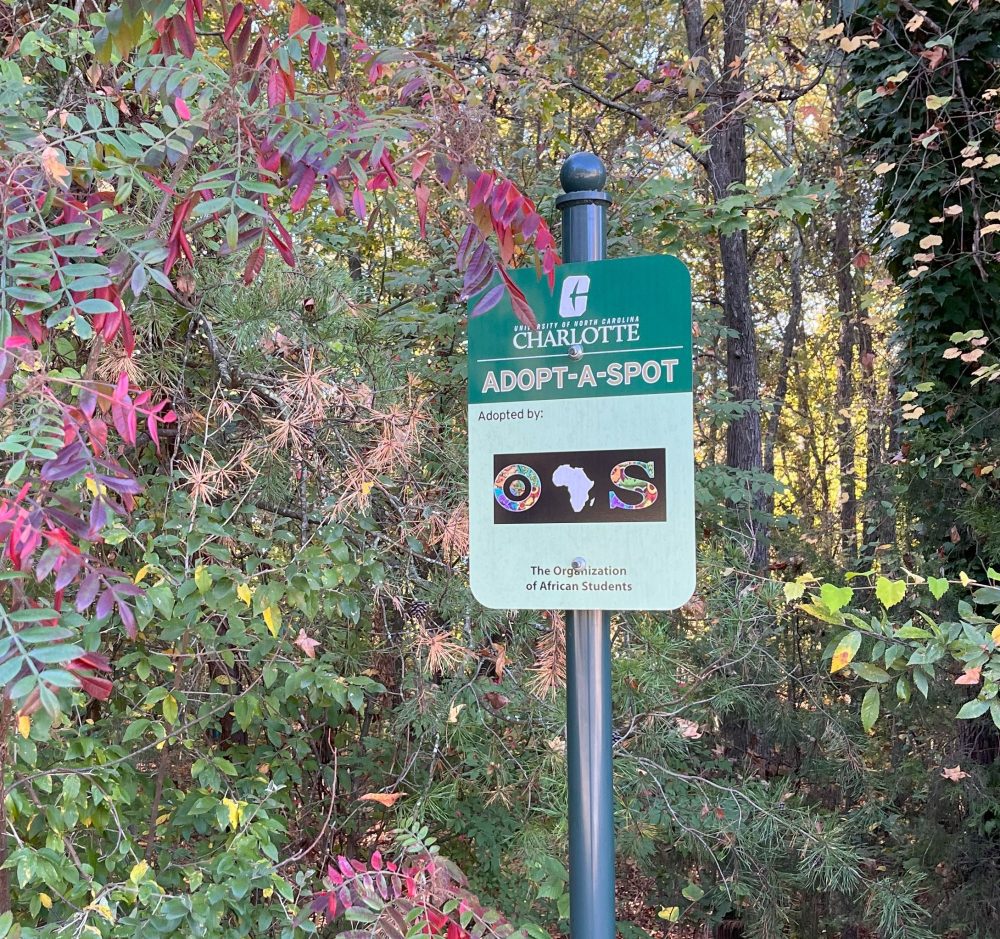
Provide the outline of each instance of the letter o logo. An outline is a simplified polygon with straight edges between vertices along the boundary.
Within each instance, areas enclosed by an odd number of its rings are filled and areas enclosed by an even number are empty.
[[[511,464],[504,468],[497,474],[494,484],[494,495],[497,502],[503,509],[512,512],[523,512],[532,508],[541,495],[541,481],[538,475],[531,467],[524,464]]]

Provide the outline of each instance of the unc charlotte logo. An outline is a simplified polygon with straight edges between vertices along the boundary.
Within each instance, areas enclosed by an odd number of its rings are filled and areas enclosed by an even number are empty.
[[[568,275],[562,285],[559,308],[559,315],[564,318],[580,316],[586,311],[590,286],[590,275]]]

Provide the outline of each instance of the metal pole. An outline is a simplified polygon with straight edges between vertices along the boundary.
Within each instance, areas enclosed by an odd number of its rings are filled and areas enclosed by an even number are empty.
[[[570,925],[573,939],[615,939],[615,867],[612,756],[610,615],[600,610],[570,611],[567,633],[567,746],[569,809],[569,865]],[[559,178],[565,193],[555,200],[562,216],[563,261],[568,262],[594,261],[606,258],[606,211],[611,199],[603,190],[607,175],[604,165],[594,154],[576,153],[566,160]]]

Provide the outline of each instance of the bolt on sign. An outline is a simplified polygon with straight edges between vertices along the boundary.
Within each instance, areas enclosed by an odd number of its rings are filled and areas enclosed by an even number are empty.
[[[536,314],[540,326],[534,330],[517,323],[507,298],[485,315],[470,320],[468,328],[470,564],[472,592],[487,608],[674,609],[689,600],[695,585],[691,281],[683,262],[664,255],[561,265],[557,268],[554,291],[531,270],[511,272]]]

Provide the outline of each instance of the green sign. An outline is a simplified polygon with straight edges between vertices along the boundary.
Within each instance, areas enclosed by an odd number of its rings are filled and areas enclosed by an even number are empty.
[[[688,269],[675,257],[655,256],[564,265],[557,268],[554,291],[532,271],[511,272],[539,319],[538,330],[517,323],[508,300],[469,323],[470,566],[473,593],[485,606],[497,608],[673,609],[687,602],[695,587],[691,296]]]

